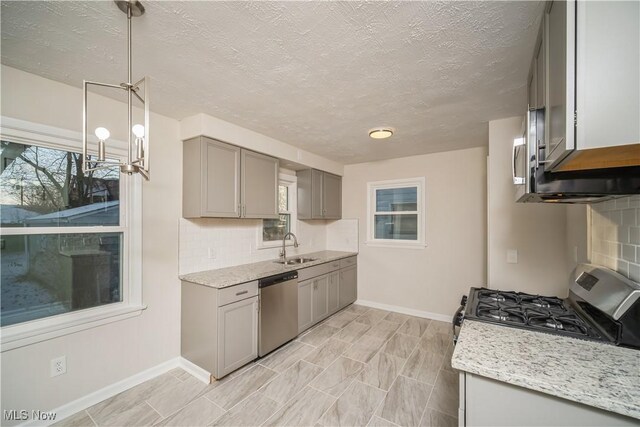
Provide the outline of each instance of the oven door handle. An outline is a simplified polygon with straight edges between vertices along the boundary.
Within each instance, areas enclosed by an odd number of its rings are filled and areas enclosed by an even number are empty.
[[[463,317],[462,313],[466,306],[462,305],[457,309],[457,310],[454,315],[452,321],[452,328],[454,345],[457,341],[457,337],[458,338],[455,332],[457,332],[455,330],[456,326],[461,326]]]

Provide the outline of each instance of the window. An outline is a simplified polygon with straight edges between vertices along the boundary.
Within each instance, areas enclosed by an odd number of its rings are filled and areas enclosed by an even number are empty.
[[[296,207],[296,177],[283,174],[280,177],[278,197],[279,213],[279,219],[263,219],[261,240],[258,245],[265,248],[277,246],[282,244],[282,240],[285,234],[289,232],[295,233]],[[287,240],[291,240],[290,236]]]
[[[82,157],[77,140],[48,137],[43,133],[33,131],[38,139],[12,138],[3,127],[3,139],[0,143],[0,160],[1,276],[0,280],[1,300],[0,325],[2,329],[2,348],[8,350],[7,343],[21,341],[36,342],[39,328],[45,327],[47,337],[52,337],[52,329],[76,328],[89,320],[96,322],[100,316],[113,317],[133,307],[140,309],[140,280],[134,280],[140,269],[139,257],[128,257],[135,245],[139,245],[139,233],[131,233],[127,225],[139,219],[138,202],[126,203],[139,186],[133,183],[134,179],[121,175],[117,168],[85,172],[82,167]],[[112,158],[120,157],[121,153],[116,149],[106,154]]]
[[[424,247],[425,243],[424,232],[424,178],[409,179],[368,183],[368,244],[376,244],[388,246],[406,246]]]

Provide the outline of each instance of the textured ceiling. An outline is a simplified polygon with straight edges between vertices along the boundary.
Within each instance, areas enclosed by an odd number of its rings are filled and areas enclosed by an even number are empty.
[[[543,6],[542,2],[273,2],[253,1],[211,2],[145,1],[146,15],[133,21],[134,79],[146,75],[152,76],[152,110],[179,119],[203,112],[346,164],[487,145],[487,121],[520,113],[525,104],[525,79]],[[118,83],[126,79],[126,18],[111,1],[38,2],[2,1],[1,63],[78,87],[84,79]],[[375,141],[366,136],[369,128],[385,124],[398,130],[390,140]]]

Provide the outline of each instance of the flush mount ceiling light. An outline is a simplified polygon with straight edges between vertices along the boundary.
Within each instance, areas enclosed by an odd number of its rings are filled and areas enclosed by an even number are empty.
[[[374,139],[384,139],[388,138],[392,136],[394,132],[394,129],[389,127],[383,127],[379,128],[375,128],[370,130],[369,132],[369,136]]]
[[[84,171],[112,168],[119,168],[121,172],[130,175],[134,173],[140,173],[147,181],[149,177],[149,114],[149,78],[145,76],[141,79],[132,83],[131,46],[131,18],[142,16],[146,10],[138,0],[114,0],[119,9],[127,15],[127,82],[118,84],[114,84],[83,80],[83,167]],[[88,131],[88,86],[96,86],[126,91],[127,95],[128,121],[127,125],[128,133],[127,160],[123,161],[106,160],[106,142],[111,134],[107,128],[100,126],[95,129],[95,134],[98,140],[98,153],[97,158],[90,159],[88,155],[88,143],[87,139]],[[133,125],[133,105],[134,97],[142,104],[144,112],[144,125],[140,124]]]

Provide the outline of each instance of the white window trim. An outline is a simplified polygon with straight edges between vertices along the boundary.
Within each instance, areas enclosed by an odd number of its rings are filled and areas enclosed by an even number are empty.
[[[425,201],[426,197],[425,192],[425,177],[417,177],[414,178],[379,181],[367,183],[367,239],[365,243],[369,246],[376,247],[414,249],[424,249],[426,246],[426,222]],[[418,214],[417,231],[417,240],[381,239],[375,239],[374,234],[374,216],[381,213],[375,211],[376,199],[376,190],[380,189],[401,188],[406,187],[417,187],[417,211],[405,212],[390,212],[390,214]]]
[[[137,175],[129,177],[123,174],[120,178],[120,199],[124,201],[125,209],[121,209],[121,220],[119,226],[86,227],[54,227],[8,228],[0,229],[0,235],[5,235],[119,232],[123,232],[122,275],[122,301],[105,305],[52,316],[2,327],[0,331],[0,344],[2,352],[24,346],[139,315],[146,307],[142,301],[142,192],[141,177]],[[74,151],[80,150],[82,145],[82,133],[2,116],[0,120],[0,136],[2,140],[63,150]],[[110,140],[108,155],[118,158],[126,158],[126,143]],[[97,142],[94,137],[90,141],[89,153],[96,154]]]
[[[285,212],[291,215],[291,224],[290,231],[297,235],[297,177],[295,176],[281,173],[279,175],[279,185],[281,184],[285,185],[289,188],[288,195],[288,199],[289,211]],[[263,221],[261,221],[257,237],[257,244],[256,248],[259,250],[266,249],[271,249],[283,246],[281,241],[263,241]],[[293,241],[288,240],[285,245],[286,247],[293,246]]]

